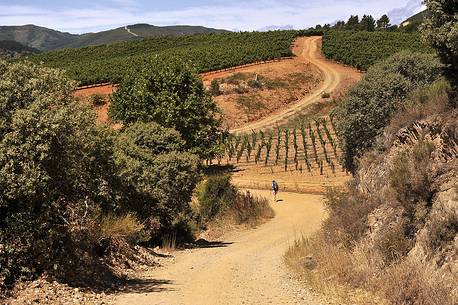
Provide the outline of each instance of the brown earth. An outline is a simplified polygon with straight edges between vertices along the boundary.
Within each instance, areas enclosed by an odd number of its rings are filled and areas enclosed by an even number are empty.
[[[279,61],[258,64],[246,67],[234,68],[229,71],[225,71],[209,74],[201,74],[206,87],[213,79],[226,78],[238,73],[256,74],[272,80],[282,80],[287,86],[273,89],[252,91],[247,94],[230,94],[214,98],[224,113],[224,126],[234,129],[232,131],[237,133],[268,128],[283,124],[296,115],[305,111],[309,111],[311,105],[328,104],[330,100],[340,97],[361,78],[362,74],[353,68],[348,67],[326,60],[321,53],[321,37],[303,37],[297,39],[293,46],[293,52],[296,57]],[[106,104],[96,108],[99,122],[111,124],[108,115],[109,97],[117,87],[113,85],[105,85],[96,87],[77,90],[75,96],[84,100],[95,94],[101,94],[107,96]],[[260,102],[258,109],[251,109],[253,113],[249,115],[236,101],[237,97],[247,95],[251,97],[256,96],[256,100]],[[330,93],[330,98],[322,99],[322,93]],[[302,74],[303,82],[298,81],[297,74]]]
[[[312,305],[333,304],[330,300],[325,300],[309,289],[305,289],[302,283],[292,277],[283,260],[283,256],[289,245],[299,236],[309,236],[318,230],[325,215],[322,196],[318,195],[291,193],[284,191],[322,193],[325,185],[340,185],[347,179],[345,174],[339,171],[333,174],[318,175],[315,168],[312,174],[279,170],[281,167],[262,167],[248,163],[239,166],[233,180],[237,185],[263,189],[269,189],[272,178],[280,182],[280,202],[272,204],[276,214],[274,219],[254,229],[229,232],[221,237],[220,241],[205,243],[200,248],[173,253],[173,257],[165,258],[165,266],[134,273],[130,282],[122,291],[108,297],[98,295],[88,300],[86,304],[99,304],[101,299],[105,304],[200,304],[308,304]],[[252,71],[270,71],[268,75],[273,75],[278,65],[279,73],[288,74],[287,67],[309,71],[319,70],[322,75],[322,82],[299,101],[278,102],[278,108],[263,115],[267,116],[234,131],[245,132],[254,129],[266,129],[289,120],[295,115],[314,104],[323,103],[322,92],[329,92],[332,97],[337,97],[362,76],[357,71],[324,60],[319,51],[321,37],[299,38],[294,47],[294,52],[298,57],[290,61],[271,63],[254,67],[240,68]],[[75,95],[88,101],[91,95],[98,93],[109,95],[114,91],[114,86],[104,86],[76,91]],[[108,103],[97,109],[100,121],[109,123],[107,113]],[[270,198],[270,191],[261,191],[251,190],[253,194]],[[70,300],[67,304],[81,304],[82,300]],[[225,72],[220,75],[215,74],[210,77],[225,77],[229,72]]]
[[[303,37],[297,39],[293,47],[293,53],[297,56],[297,60],[301,60],[314,66],[320,70],[323,76],[324,81],[308,95],[304,98],[286,107],[279,108],[275,113],[265,118],[238,128],[232,129],[231,132],[238,133],[250,132],[252,130],[259,130],[271,128],[274,126],[285,124],[289,120],[303,111],[312,105],[323,101],[322,97],[323,93],[329,93],[331,99],[342,96],[350,87],[360,80],[362,74],[353,68],[343,66],[325,59],[321,52],[322,37]]]
[[[304,289],[289,273],[283,261],[283,255],[291,242],[300,235],[308,236],[318,229],[325,214],[321,197],[316,195],[304,195],[292,193],[280,193],[278,203],[272,204],[277,216],[273,220],[253,230],[229,233],[223,236],[220,242],[215,242],[198,249],[178,252],[166,267],[148,271],[140,275],[139,282],[144,284],[132,288],[132,292],[118,294],[113,302],[118,305],[131,304],[145,305],[150,304],[165,304],[169,305],[182,304],[216,305],[221,304],[307,304],[314,305],[329,304],[310,291]],[[252,191],[253,195],[270,196],[269,191]]]

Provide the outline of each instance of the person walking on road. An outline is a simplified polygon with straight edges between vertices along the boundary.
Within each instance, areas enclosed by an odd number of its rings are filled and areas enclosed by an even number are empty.
[[[277,202],[277,194],[279,190],[279,188],[278,184],[274,179],[272,182],[272,192],[274,200],[274,202]]]

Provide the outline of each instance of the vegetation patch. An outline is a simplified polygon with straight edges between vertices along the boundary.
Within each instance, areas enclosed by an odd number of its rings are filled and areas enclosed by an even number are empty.
[[[327,58],[335,60],[354,67],[361,70],[367,70],[374,64],[379,61],[387,58],[394,54],[404,50],[409,50],[413,52],[432,53],[435,51],[426,44],[422,42],[420,35],[417,33],[410,33],[383,31],[374,32],[360,31],[338,31],[332,30],[325,32],[323,39],[323,52]]]

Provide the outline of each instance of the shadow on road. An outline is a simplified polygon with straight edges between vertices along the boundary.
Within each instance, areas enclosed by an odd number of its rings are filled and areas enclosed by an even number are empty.
[[[208,248],[219,248],[226,247],[233,244],[233,242],[212,241],[208,241],[204,239],[200,239],[190,244],[186,244],[185,247],[187,249]]]
[[[125,282],[123,286],[116,289],[116,292],[129,293],[150,293],[155,292],[172,291],[176,290],[172,288],[162,287],[165,285],[170,285],[174,283],[174,282],[170,280],[158,279],[130,279]]]

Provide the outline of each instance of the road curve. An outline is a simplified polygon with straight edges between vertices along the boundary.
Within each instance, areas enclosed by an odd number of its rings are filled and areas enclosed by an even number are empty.
[[[174,262],[165,267],[149,271],[132,287],[127,287],[127,292],[117,295],[114,303],[118,305],[134,304],[139,305],[161,304],[168,305],[188,304],[192,305],[265,304],[297,304],[320,305],[324,303],[312,295],[291,277],[283,261],[283,256],[289,244],[302,234],[309,235],[318,229],[325,214],[321,196],[290,193],[281,193],[279,197],[282,201],[274,204],[275,218],[255,229],[229,234],[221,239],[227,244],[216,247],[197,249],[178,254]],[[269,191],[252,191],[254,195],[270,196]]]
[[[323,92],[333,92],[339,85],[342,79],[342,72],[338,68],[339,66],[325,59],[321,54],[321,45],[322,37],[304,37],[296,40],[297,46],[293,49],[293,53],[299,58],[314,65],[322,72],[324,80],[319,87],[314,90],[315,91],[303,99],[285,109],[278,112],[268,117],[241,127],[229,131],[232,133],[242,133],[249,132],[253,130],[261,130],[273,127],[294,115],[297,114],[306,107],[320,100]]]

